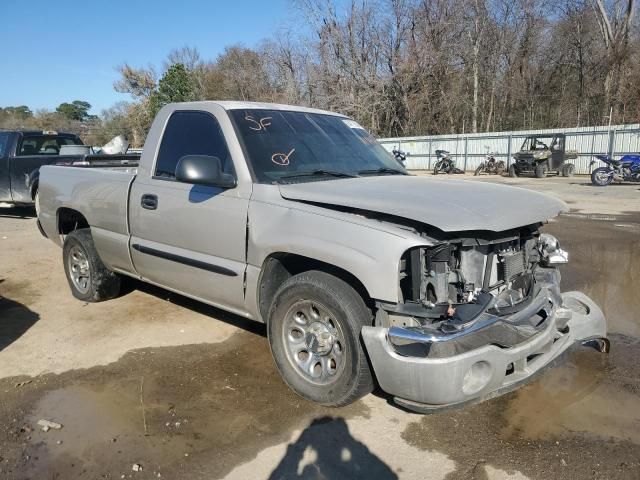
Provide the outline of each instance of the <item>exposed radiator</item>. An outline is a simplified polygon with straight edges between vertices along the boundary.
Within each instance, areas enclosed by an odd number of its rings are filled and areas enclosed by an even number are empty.
[[[505,281],[511,281],[516,276],[524,272],[525,270],[525,261],[524,254],[521,250],[516,252],[509,252],[499,255],[499,270],[501,279]]]

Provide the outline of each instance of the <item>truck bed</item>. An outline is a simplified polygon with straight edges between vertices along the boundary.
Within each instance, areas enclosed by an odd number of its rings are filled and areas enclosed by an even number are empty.
[[[40,212],[39,219],[43,230],[47,237],[60,245],[62,241],[59,236],[57,212],[61,207],[82,211],[93,232],[97,244],[104,239],[107,243],[114,243],[127,246],[129,232],[128,225],[128,200],[130,186],[136,175],[137,167],[103,167],[93,165],[89,166],[45,166],[40,169]]]

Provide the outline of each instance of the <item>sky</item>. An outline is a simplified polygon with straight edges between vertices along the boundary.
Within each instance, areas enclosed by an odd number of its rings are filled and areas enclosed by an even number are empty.
[[[252,48],[290,22],[293,17],[291,0],[28,0],[0,0],[0,18],[3,28],[0,61],[0,106],[28,105],[33,111],[43,108],[53,109],[61,103],[76,100],[88,101],[93,107],[91,113],[97,114],[117,102],[130,100],[129,95],[115,92],[112,84],[120,77],[114,68],[126,62],[133,66],[155,66],[159,71],[170,50],[184,46],[196,47],[204,59],[214,59],[226,46],[237,44]]]

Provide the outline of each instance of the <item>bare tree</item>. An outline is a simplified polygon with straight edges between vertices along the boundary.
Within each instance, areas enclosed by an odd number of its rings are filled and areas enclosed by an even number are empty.
[[[629,55],[629,36],[634,10],[634,0],[615,0],[607,5],[603,0],[594,0],[596,15],[599,24],[602,37],[607,52],[606,65],[607,71],[604,82],[605,102],[605,115],[609,113],[609,109],[617,109],[618,97],[620,86],[620,76]]]
[[[118,92],[131,94],[133,97],[138,98],[148,97],[156,87],[156,74],[153,68],[134,68],[127,64],[115,68],[121,74],[121,78],[114,83],[114,89]]]
[[[307,33],[296,33],[296,28],[279,29],[257,47],[229,46],[215,59],[204,59],[194,47],[183,47],[169,52],[163,73],[170,64],[183,63],[194,86],[195,99],[239,99],[303,104],[346,113],[380,136],[430,134],[592,125],[603,121],[603,113],[613,107],[616,120],[640,121],[640,27],[634,15],[635,0],[414,0],[295,0],[298,22],[308,24]],[[136,68],[126,65],[119,67],[121,78],[114,86],[118,91],[130,93],[136,101],[128,107],[129,124],[139,140],[144,138],[144,127],[149,125],[149,98],[157,89],[157,76],[152,68]]]

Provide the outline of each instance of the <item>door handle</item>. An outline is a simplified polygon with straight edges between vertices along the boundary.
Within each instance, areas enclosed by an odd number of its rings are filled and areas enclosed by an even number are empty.
[[[150,194],[143,194],[141,198],[141,204],[142,208],[146,209],[153,210],[157,209],[158,203],[158,199],[156,195]]]

